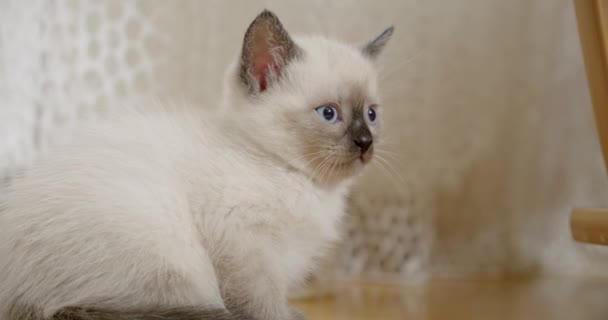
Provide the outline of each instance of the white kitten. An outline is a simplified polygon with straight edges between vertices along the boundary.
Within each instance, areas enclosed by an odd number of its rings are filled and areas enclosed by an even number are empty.
[[[33,319],[253,319],[288,320],[302,317],[287,306],[286,294],[290,287],[300,284],[329,243],[337,238],[337,226],[344,210],[344,199],[353,178],[370,161],[380,133],[380,113],[376,71],[372,61],[390,38],[392,27],[360,49],[319,37],[292,40],[275,15],[265,10],[253,21],[245,36],[240,58],[227,72],[224,99],[220,114],[213,115],[198,108],[164,109],[130,113],[77,135],[72,144],[54,150],[12,183],[0,215],[0,320]]]

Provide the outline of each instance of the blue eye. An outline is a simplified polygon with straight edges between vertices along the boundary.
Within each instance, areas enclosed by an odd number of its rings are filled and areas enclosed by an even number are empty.
[[[369,123],[373,125],[374,124],[375,124],[377,116],[376,111],[371,107],[370,107],[367,112],[367,118]]]
[[[325,119],[328,123],[333,123],[337,122],[338,118],[338,111],[335,106],[328,105],[324,105],[326,106],[321,106],[315,109],[316,112]]]

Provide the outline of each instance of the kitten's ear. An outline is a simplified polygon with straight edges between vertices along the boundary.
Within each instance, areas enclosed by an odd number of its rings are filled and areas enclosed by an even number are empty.
[[[268,10],[265,10],[256,17],[247,30],[244,38],[240,62],[240,78],[244,85],[248,87],[250,93],[254,94],[265,91],[273,82],[277,80],[287,63],[300,54],[300,50],[283,27],[280,21],[276,15]]]
[[[394,31],[394,27],[390,26],[385,30],[378,36],[366,44],[362,49],[363,54],[368,57],[374,59],[381,53],[383,49],[390,39]]]

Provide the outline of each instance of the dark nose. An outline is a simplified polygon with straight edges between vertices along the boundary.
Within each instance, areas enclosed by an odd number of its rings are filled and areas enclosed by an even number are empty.
[[[360,148],[362,154],[366,152],[371,146],[373,142],[373,138],[369,135],[361,135],[353,140],[356,146]]]

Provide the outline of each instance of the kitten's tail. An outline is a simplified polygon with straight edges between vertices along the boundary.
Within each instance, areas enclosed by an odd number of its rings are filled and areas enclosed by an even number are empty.
[[[9,313],[7,320],[160,320],[158,319],[167,320],[252,320],[249,318],[235,315],[229,312],[225,309],[218,308],[214,309],[193,307],[150,308],[134,310],[115,310],[91,307],[67,307],[61,309],[50,318],[45,318],[38,312],[32,308],[24,308],[19,312]]]
[[[224,309],[211,309],[192,307],[178,307],[168,308],[146,309],[125,311],[75,307],[71,307],[62,309],[53,316],[50,320],[157,320],[161,319],[166,320],[246,320],[241,317],[237,317]]]

